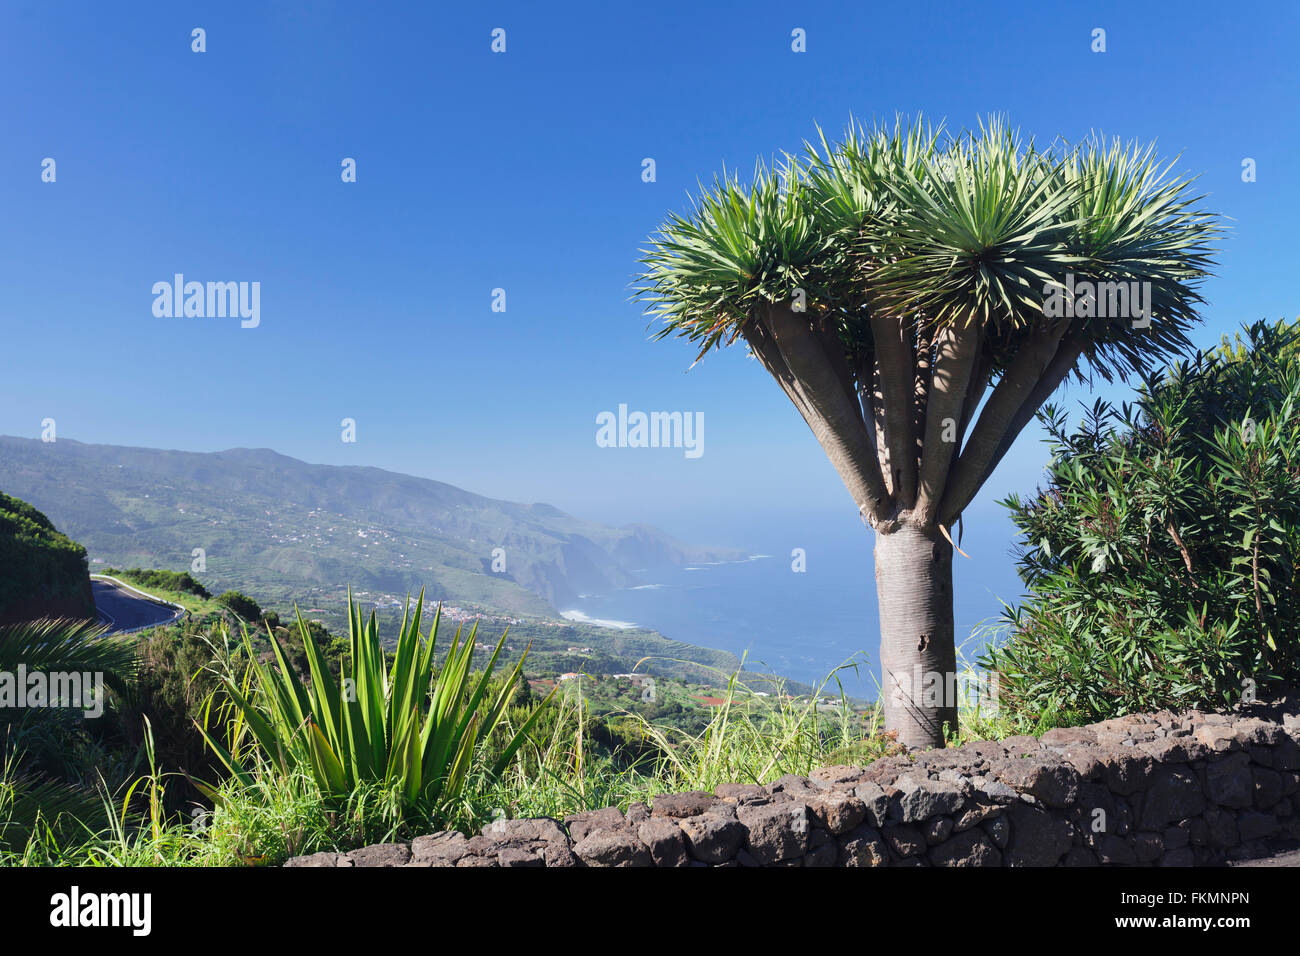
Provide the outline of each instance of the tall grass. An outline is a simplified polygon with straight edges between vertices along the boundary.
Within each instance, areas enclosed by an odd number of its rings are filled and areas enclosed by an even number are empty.
[[[853,711],[839,679],[840,671],[858,669],[852,660],[832,671],[809,696],[797,697],[787,694],[780,680],[768,696],[758,696],[742,679],[743,669],[726,676],[726,690],[711,721],[699,735],[669,732],[642,720],[644,734],[657,745],[661,754],[653,774],[670,790],[710,790],[725,782],[764,784],[787,774],[803,775],[826,763],[852,759],[868,760],[891,749],[892,739],[880,733],[880,711],[870,711],[864,716]],[[828,698],[826,691],[833,685],[836,695]]]
[[[818,767],[834,764],[863,764],[902,751],[891,734],[885,732],[879,705],[860,713],[851,708],[839,676],[841,671],[857,669],[852,660],[833,670],[809,695],[788,695],[780,682],[767,696],[755,692],[745,683],[743,668],[722,674],[727,687],[708,724],[696,734],[662,728],[635,714],[623,713],[637,722],[646,740],[654,745],[653,755],[629,762],[594,753],[587,735],[581,678],[572,682],[572,691],[556,701],[560,715],[543,739],[532,739],[522,747],[517,765],[498,782],[494,795],[500,809],[512,816],[545,815],[559,817],[581,810],[651,801],[656,794],[694,789],[709,790],[728,782],[767,784],[787,774],[806,775]],[[961,726],[952,736],[954,743],[1024,732],[1024,725],[1004,719],[989,702],[972,696],[963,700],[959,709]],[[982,680],[968,661],[964,665],[973,684]]]
[[[316,773],[310,761],[284,762],[276,752],[257,746],[243,748],[242,772],[207,788],[213,807],[186,814],[165,815],[167,778],[152,766],[151,732],[145,728],[151,771],[115,806],[104,804],[112,822],[107,828],[72,839],[51,829],[35,829],[25,847],[0,857],[0,864],[157,865],[274,865],[291,856],[325,850],[342,850],[450,827],[470,832],[496,817],[564,816],[584,810],[652,801],[657,794],[693,789],[710,790],[729,782],[767,784],[786,774],[806,775],[817,767],[843,763],[861,765],[901,750],[882,726],[880,707],[854,712],[838,676],[857,665],[850,661],[833,671],[809,695],[788,695],[779,683],[765,697],[746,685],[744,668],[723,676],[727,688],[706,725],[698,734],[664,729],[631,712],[649,746],[639,758],[598,747],[590,731],[592,721],[581,678],[566,683],[566,693],[553,695],[540,705],[503,709],[497,728],[483,738],[481,759],[467,772],[455,795],[439,801],[436,810],[413,814],[401,791],[380,778],[361,781],[341,795]],[[949,737],[953,744],[1045,729],[1005,715],[992,702],[971,695],[960,702],[958,727]],[[997,640],[998,624],[977,630],[971,641]],[[967,678],[980,679],[974,665],[962,657]],[[510,747],[510,757],[497,773],[492,768]],[[212,645],[220,657],[220,636]]]

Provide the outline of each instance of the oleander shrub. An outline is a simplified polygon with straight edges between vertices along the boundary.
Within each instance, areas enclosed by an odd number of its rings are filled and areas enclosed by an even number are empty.
[[[1004,615],[1008,639],[987,651],[980,664],[998,671],[1000,704],[1021,715],[1072,723],[1167,707],[1226,706],[1300,679],[1300,384],[1296,323],[1256,323],[1216,349],[1205,351],[1148,381],[1132,404],[1095,403],[1079,427],[1068,432],[1064,413],[1049,405],[1041,417],[1049,431],[1052,455],[1047,484],[1029,499],[1013,495],[1004,500],[1022,537],[1018,566],[1029,597]]]

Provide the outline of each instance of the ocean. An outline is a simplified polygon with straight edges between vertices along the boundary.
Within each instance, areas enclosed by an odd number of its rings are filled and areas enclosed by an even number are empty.
[[[857,663],[857,670],[840,670],[837,675],[850,697],[874,698],[879,684],[878,648],[879,638],[872,533],[851,521],[829,518],[793,520],[775,531],[766,519],[763,531],[742,531],[732,539],[743,541],[753,556],[741,562],[691,565],[666,572],[640,572],[634,585],[605,593],[586,594],[562,609],[566,617],[619,627],[634,625],[651,628],[671,639],[729,651],[746,658],[746,667],[817,685],[842,664]],[[960,543],[971,558],[954,557],[956,644],[972,660],[984,643],[971,632],[998,619],[1004,601],[1014,604],[1022,591],[1011,551],[1012,527],[1004,515],[992,514],[982,518],[978,535],[969,530]],[[795,571],[794,548],[803,548],[806,571]]]

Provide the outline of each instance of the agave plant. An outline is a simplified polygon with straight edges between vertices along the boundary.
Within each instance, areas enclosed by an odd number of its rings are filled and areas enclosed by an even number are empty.
[[[274,668],[258,660],[245,629],[243,640],[252,662],[242,681],[226,674],[222,680],[237,712],[227,750],[200,726],[209,744],[232,773],[247,786],[256,785],[241,742],[247,739],[281,772],[307,771],[324,794],[343,802],[360,787],[379,785],[398,797],[404,810],[428,813],[460,797],[472,770],[483,770],[495,778],[510,763],[542,708],[533,711],[491,760],[482,747],[502,719],[527,656],[526,649],[494,700],[488,700],[489,686],[508,631],[503,634],[478,678],[471,675],[477,625],[463,638],[459,625],[441,668],[435,675],[435,647],[441,615],[440,604],[427,638],[420,633],[423,591],[413,611],[407,604],[390,667],[386,661],[374,612],[366,620],[349,593],[351,673],[335,680],[317,643],[300,614],[298,621],[310,672],[303,682],[273,635]]]

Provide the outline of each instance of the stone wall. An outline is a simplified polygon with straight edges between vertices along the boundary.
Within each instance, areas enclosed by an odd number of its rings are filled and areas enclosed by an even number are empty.
[[[498,821],[471,838],[455,832],[435,833],[404,843],[375,845],[344,854],[322,853],[291,859],[287,866],[977,866],[1214,865],[1230,859],[1266,855],[1283,841],[1300,838],[1300,706],[1293,700],[1227,715],[1195,712],[1129,716],[1082,727],[881,759],[867,767],[829,766],[806,777],[786,776],[765,786],[727,783],[711,794],[697,791],[658,796],[652,804],[583,812],[560,821],[544,818]]]

